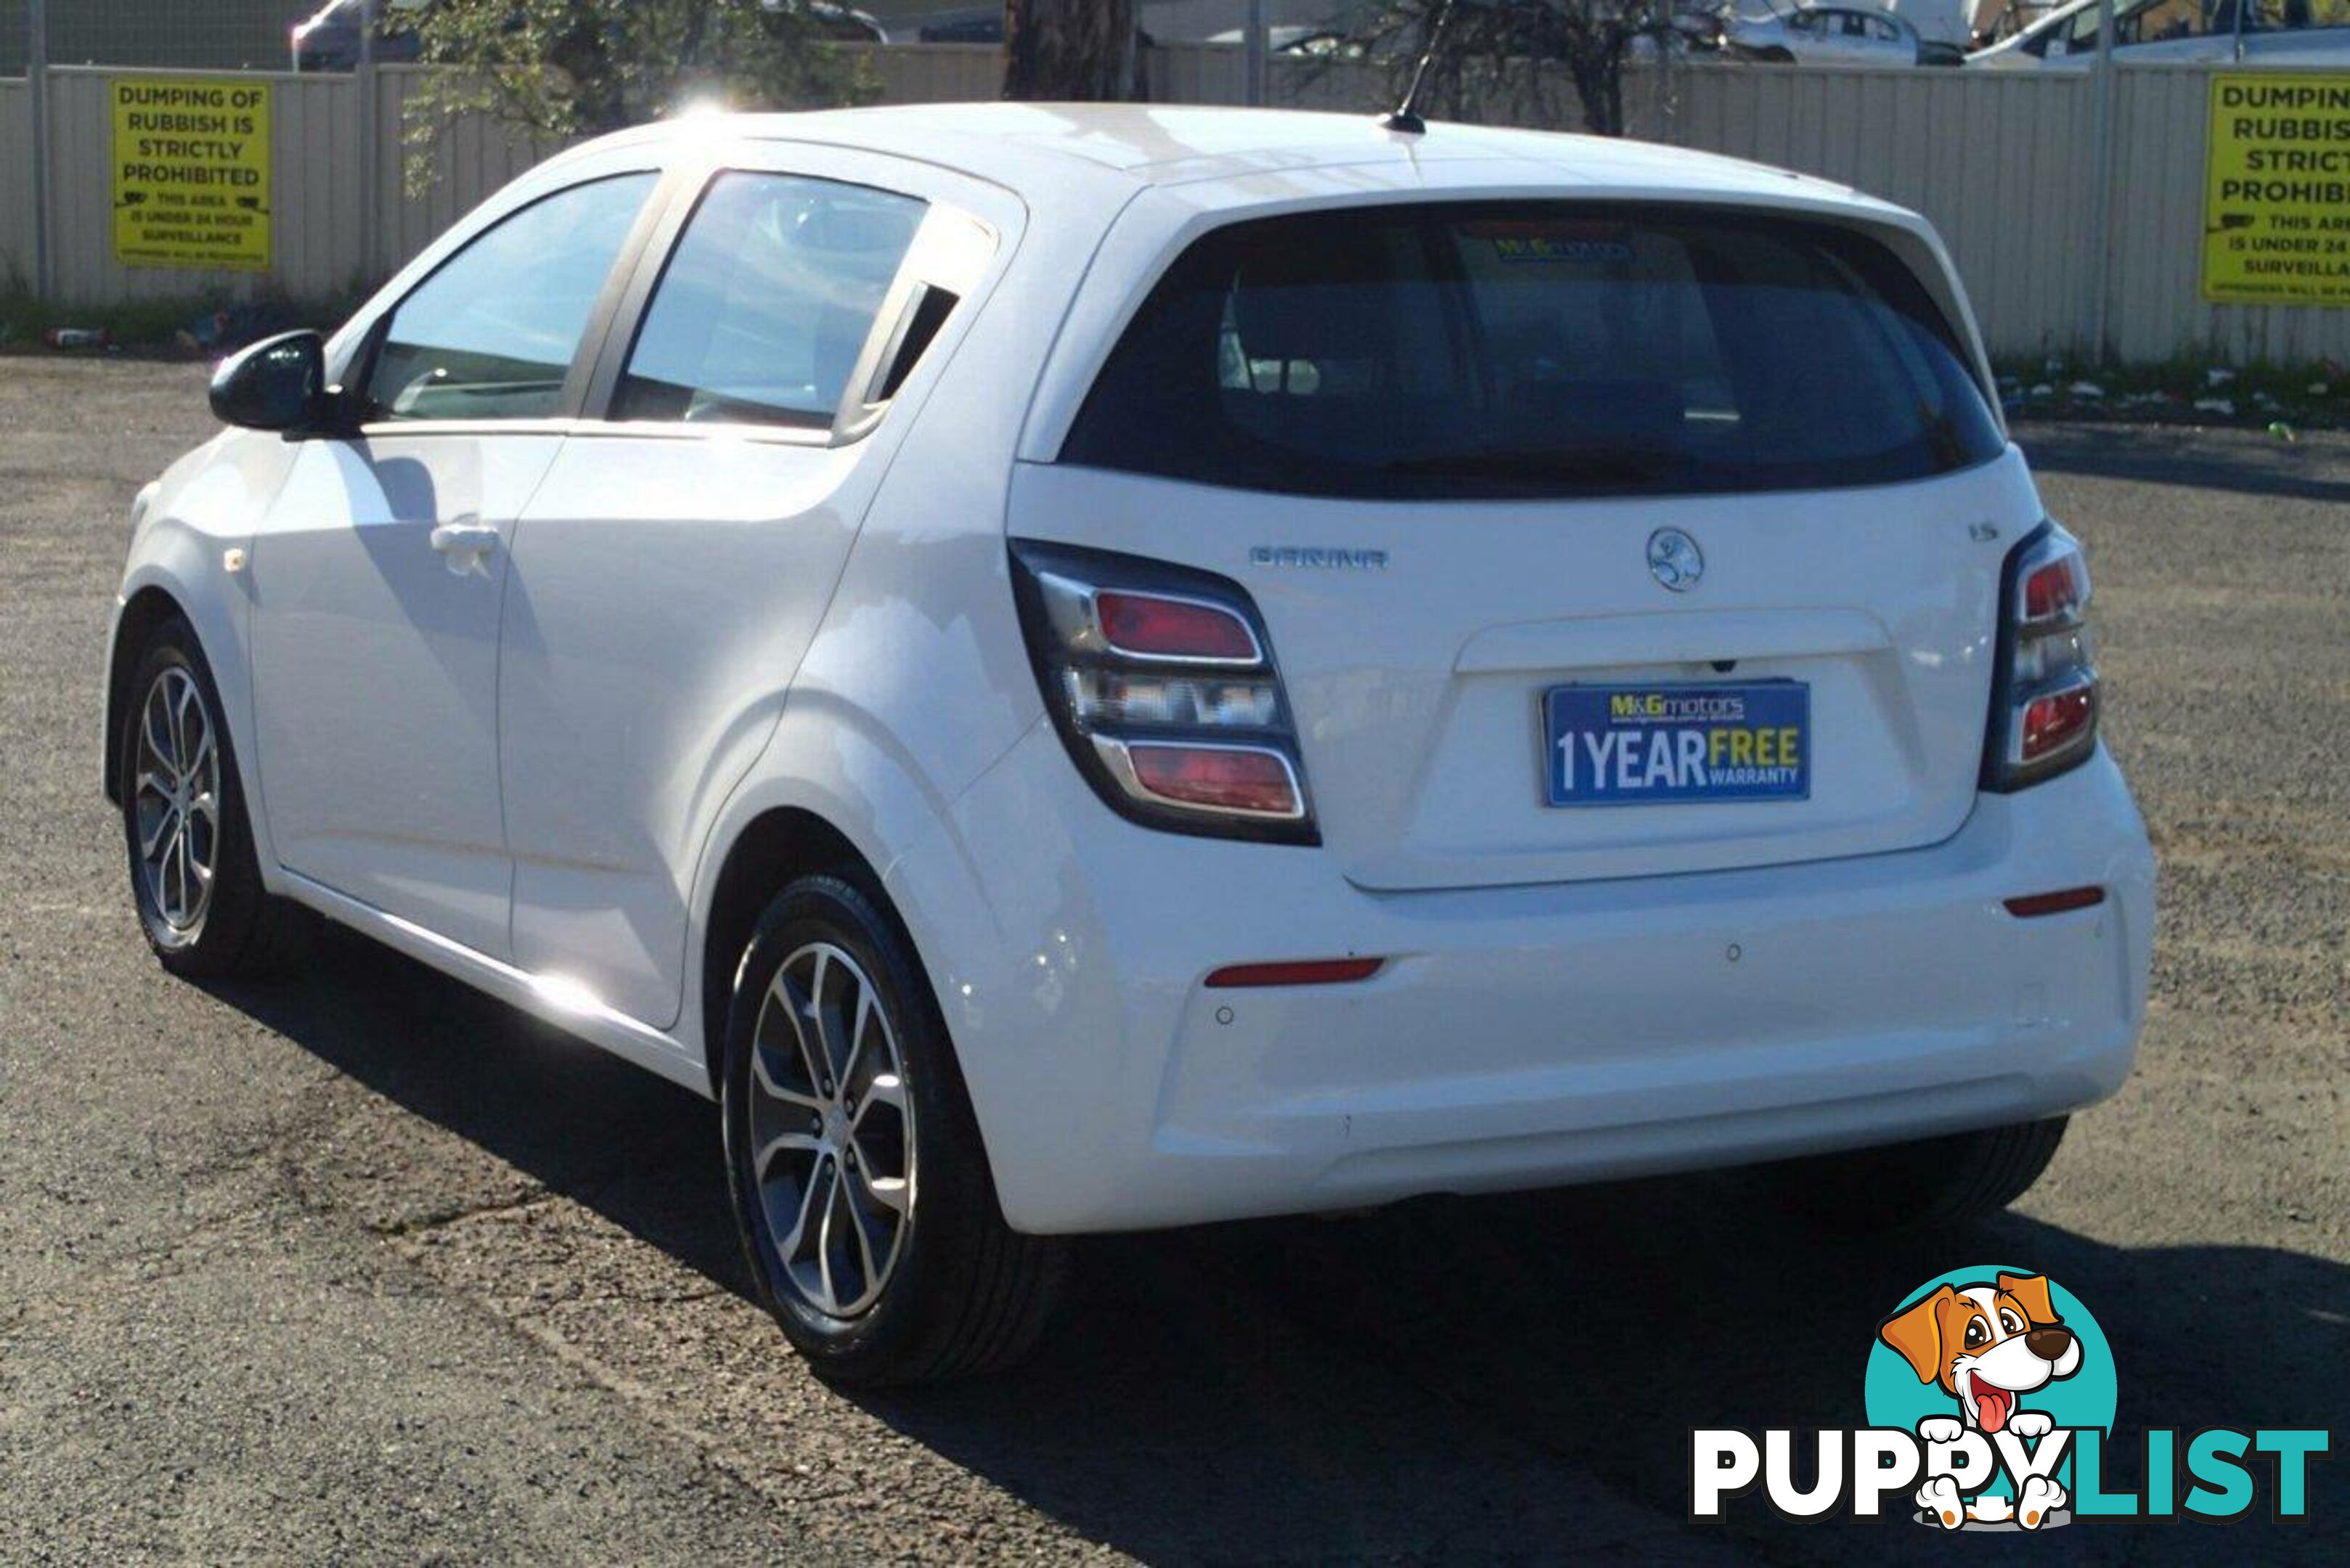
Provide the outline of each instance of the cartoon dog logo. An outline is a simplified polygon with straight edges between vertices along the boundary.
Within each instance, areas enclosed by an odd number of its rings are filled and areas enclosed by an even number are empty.
[[[1933,1416],[1918,1423],[1918,1433],[1927,1442],[1956,1442],[1970,1428],[1991,1438],[2005,1430],[2030,1440],[2044,1437],[2055,1425],[2050,1415],[2020,1407],[2022,1397],[2079,1370],[2082,1345],[2055,1311],[2044,1276],[1999,1273],[1989,1282],[1942,1285],[1891,1315],[1878,1328],[1879,1338],[1906,1360],[1921,1383],[1937,1384],[1958,1402],[1959,1417]],[[2069,1500],[2063,1487],[2043,1475],[2026,1479],[2013,1500],[1991,1495],[1964,1500],[1950,1475],[1930,1479],[1917,1493],[1917,1502],[1948,1530],[1969,1523],[2014,1523],[2035,1530]]]

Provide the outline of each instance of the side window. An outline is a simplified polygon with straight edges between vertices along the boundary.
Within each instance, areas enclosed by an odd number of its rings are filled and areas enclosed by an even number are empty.
[[[848,380],[927,210],[919,199],[854,185],[794,175],[734,171],[718,176],[700,201],[662,273],[614,396],[610,415],[614,420],[751,422],[819,427],[832,424]]]
[[[367,380],[369,418],[397,420],[543,419],[558,412],[563,384],[607,276],[658,176],[648,172],[608,178],[564,190],[516,212],[477,237],[395,306]]]

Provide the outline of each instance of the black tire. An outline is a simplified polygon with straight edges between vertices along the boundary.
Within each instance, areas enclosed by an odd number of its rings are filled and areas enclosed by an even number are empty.
[[[176,615],[155,628],[147,639],[121,700],[126,706],[120,717],[120,807],[133,901],[148,944],[166,971],[189,979],[227,979],[265,972],[278,960],[291,927],[291,909],[266,892],[260,876],[234,749],[215,683],[192,627]],[[190,726],[182,740],[201,724],[216,759],[210,773],[213,820],[207,825],[201,811],[160,812],[160,796],[142,786],[141,734],[151,700],[162,683],[192,701]],[[212,862],[209,892],[172,915],[167,914],[150,878],[143,849],[142,813],[150,828],[154,818],[185,821],[191,857]],[[182,869],[180,886],[186,888],[188,871]]]
[[[844,875],[815,875],[792,883],[764,911],[737,973],[729,1012],[721,1101],[729,1186],[740,1241],[760,1300],[814,1370],[830,1381],[868,1386],[912,1383],[971,1375],[1011,1364],[1033,1346],[1058,1294],[1066,1251],[1057,1241],[1016,1235],[1004,1221],[944,1022],[905,937],[878,895]],[[868,1032],[860,1046],[842,1017],[866,990],[887,1032]],[[806,1020],[809,995],[827,1022],[794,1033],[792,1015]],[[836,1224],[867,1251],[830,1245]],[[897,1087],[883,1086],[877,1075],[895,1062]],[[814,1057],[794,1054],[809,1036],[820,1039]],[[884,1189],[903,1194],[902,1211],[881,1201]],[[774,1151],[762,1174],[752,1168],[762,1147]],[[769,1007],[771,989],[793,1002]],[[851,1284],[873,1298],[855,1303]]]
[[[2063,1116],[1942,1137],[1791,1161],[1764,1168],[1765,1177],[1783,1206],[1821,1230],[1847,1234],[1930,1229],[1965,1223],[2002,1210],[2028,1191],[2054,1158],[2069,1121]]]

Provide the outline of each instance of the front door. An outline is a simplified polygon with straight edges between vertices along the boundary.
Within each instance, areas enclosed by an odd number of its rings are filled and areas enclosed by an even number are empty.
[[[498,634],[515,522],[561,448],[564,387],[600,293],[656,176],[639,172],[572,186],[520,210],[475,238],[394,306],[361,370],[366,410],[359,435],[307,441],[253,545],[254,664],[263,803],[278,859],[289,871],[496,958],[507,956],[511,872],[502,825],[496,731]]]

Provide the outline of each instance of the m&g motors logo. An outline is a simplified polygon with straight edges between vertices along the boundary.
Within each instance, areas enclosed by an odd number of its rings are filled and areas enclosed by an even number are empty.
[[[2145,1433],[2145,1464],[2135,1490],[2107,1490],[2106,1459],[2118,1399],[2115,1366],[2105,1334],[2085,1305],[2058,1282],[2029,1270],[1987,1265],[1948,1272],[1913,1290],[1880,1322],[1865,1372],[1866,1428],[1798,1436],[1791,1430],[1697,1429],[1692,1441],[1692,1516],[1721,1518],[1731,1501],[1760,1487],[1769,1506],[1792,1520],[1899,1513],[1937,1531],[2040,1532],[2097,1517],[2241,1519],[2266,1490],[2269,1514],[2282,1521],[2306,1517],[2308,1465],[2331,1448],[2327,1430],[2210,1428],[2187,1436],[2161,1428]]]

